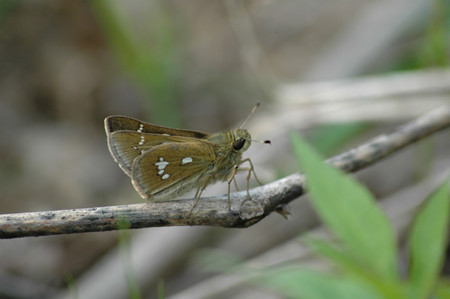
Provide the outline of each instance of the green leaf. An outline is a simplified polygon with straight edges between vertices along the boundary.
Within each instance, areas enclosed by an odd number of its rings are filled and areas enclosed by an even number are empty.
[[[365,267],[356,262],[348,253],[338,248],[328,241],[308,238],[308,246],[314,251],[327,258],[343,270],[356,281],[358,281],[373,287],[384,298],[403,298],[405,294],[405,289],[399,284],[393,281],[386,281],[377,276],[372,273],[367,273]]]
[[[162,299],[166,298],[165,292],[164,281],[163,279],[159,279],[157,285],[157,289],[158,299]]]
[[[447,181],[432,194],[419,213],[414,223],[411,233],[411,264],[409,280],[411,284],[412,291],[414,298],[428,298],[434,287],[439,274],[439,271],[442,266],[446,241],[446,237],[448,232],[449,214],[450,205],[449,200],[449,187]]]
[[[444,282],[442,282],[437,286],[436,297],[438,299],[446,299],[450,298],[450,282],[448,281]]]
[[[308,238],[307,243],[308,247],[315,252],[327,258],[342,269],[350,273],[360,275],[364,275],[364,268],[358,263],[347,253],[330,243],[332,242],[316,239]]]
[[[304,269],[283,269],[283,270],[263,275],[262,282],[265,286],[275,290],[290,298],[309,298],[313,299],[326,298],[340,299],[357,298],[373,299],[382,298],[370,289],[351,280],[345,278],[333,276],[328,274],[324,274]]]
[[[350,255],[364,266],[382,279],[394,281],[398,279],[395,238],[389,222],[386,216],[377,205],[374,199],[367,189],[362,186],[349,176],[334,168],[323,163],[321,157],[295,134],[291,134],[294,149],[301,168],[307,176],[307,184],[311,197],[311,201],[323,222],[335,233],[348,249]]]

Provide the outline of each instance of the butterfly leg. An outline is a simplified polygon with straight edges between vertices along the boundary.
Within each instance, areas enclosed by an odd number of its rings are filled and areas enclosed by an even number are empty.
[[[194,198],[198,198],[199,197],[199,193],[201,193],[201,186],[199,186],[196,191]]]
[[[240,191],[238,186],[237,183],[236,179],[234,179],[234,183],[236,190],[236,191]]]
[[[190,210],[187,216],[187,218],[189,218],[192,212],[196,206],[200,198],[202,193],[206,188],[210,180],[210,178],[209,176],[205,183],[202,187],[200,185],[197,189],[195,196],[195,200],[194,204]]]
[[[235,169],[236,169],[233,174],[233,175],[228,184],[229,184],[229,191],[230,189],[231,180],[235,179],[234,177],[237,172],[243,172],[247,171],[248,173],[246,180],[247,180],[247,195],[250,199],[249,190],[249,184],[251,173],[251,169],[247,167],[240,167],[237,165],[236,164]]]
[[[235,176],[237,172],[248,171],[248,174],[246,179],[247,183],[247,187],[246,189],[248,198],[251,199],[249,192],[249,188],[251,175],[253,173],[254,176],[259,185],[262,185],[261,181],[258,178],[254,170],[253,164],[249,158],[243,160],[237,165],[235,165],[230,175],[230,177],[228,181],[228,206],[230,211],[231,209],[231,202],[230,198],[231,188],[231,183],[234,179],[235,186],[238,191],[239,191],[236,180],[235,181]],[[250,163],[250,167],[240,167],[238,166],[246,162]]]
[[[230,179],[228,181],[228,191],[227,195],[228,201],[228,207],[230,211],[231,209],[231,202],[230,198],[231,188],[231,182],[234,180],[237,188],[237,182],[236,184],[235,176],[238,170],[238,165],[235,165],[230,176]]]
[[[243,160],[238,164],[240,165],[246,162],[250,163],[250,167],[240,168],[239,167],[239,171],[248,171],[248,174],[246,178],[247,183],[247,187],[246,189],[248,198],[251,199],[249,192],[250,180],[252,172],[254,176],[259,185],[262,185],[261,181],[258,178],[255,173],[253,164],[249,158]]]
[[[257,176],[254,170],[254,167],[252,161],[251,162],[250,158],[247,158],[243,160],[238,164],[240,165],[246,162],[248,162],[250,165],[249,172],[253,173],[254,177],[258,184],[262,186],[263,185]]]

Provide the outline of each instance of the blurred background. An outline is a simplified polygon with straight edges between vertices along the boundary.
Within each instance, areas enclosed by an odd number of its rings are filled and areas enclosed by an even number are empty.
[[[142,202],[127,177],[114,162],[107,149],[102,119],[111,114],[126,115],[157,124],[213,133],[240,125],[258,100],[263,104],[247,126],[254,139],[272,139],[272,146],[254,144],[245,155],[253,160],[260,179],[267,183],[297,171],[287,137],[288,131],[297,130],[327,157],[359,144],[398,125],[450,102],[450,4],[444,0],[353,0],[167,1],[119,0],[73,1],[23,1],[1,0],[0,9],[0,213],[9,213],[91,207]],[[198,227],[141,229],[119,237],[117,232],[93,233],[0,241],[0,298],[127,298],[139,293],[145,298],[157,298],[158,284],[168,297],[185,298],[281,298],[276,294],[255,286],[241,285],[228,276],[207,270],[198,258],[213,250],[262,264],[274,262],[282,256],[298,260],[299,249],[288,250],[289,245],[298,246],[297,236],[320,226],[305,197],[293,202],[290,221],[275,213],[247,230]],[[408,211],[433,190],[449,167],[449,133],[443,131],[361,172],[357,175],[397,218],[395,211]],[[208,188],[205,195],[226,193],[226,185],[217,184]],[[407,224],[398,232],[400,245],[406,231]]]

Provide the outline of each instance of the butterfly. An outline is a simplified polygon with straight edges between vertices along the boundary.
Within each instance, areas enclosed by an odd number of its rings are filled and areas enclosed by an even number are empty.
[[[249,158],[242,160],[242,155],[251,145],[251,135],[247,130],[242,128],[259,105],[258,103],[240,128],[214,134],[210,134],[198,131],[171,128],[155,125],[125,116],[110,116],[105,119],[105,128],[109,150],[116,163],[131,179],[133,186],[143,199],[156,202],[174,199],[196,187],[195,202],[188,215],[189,216],[197,204],[203,192],[208,185],[220,181],[226,181],[228,185],[228,208],[231,209],[230,194],[230,185],[233,179],[237,187],[235,176],[238,172],[247,172],[247,195],[250,199],[249,190],[249,182],[252,172],[258,184],[262,185],[255,173],[253,164]],[[242,167],[243,163],[248,163],[248,167]],[[267,139],[264,143],[270,143]]]

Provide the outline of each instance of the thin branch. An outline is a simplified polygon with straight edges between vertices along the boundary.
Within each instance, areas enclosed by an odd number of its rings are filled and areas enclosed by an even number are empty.
[[[189,218],[186,217],[194,202],[194,198],[161,202],[78,209],[6,214],[0,215],[0,238],[13,238],[29,236],[36,236],[105,231],[116,230],[120,228],[136,228],[189,225],[204,225],[228,227],[248,227],[256,223],[277,209],[280,205],[288,203],[305,193],[305,177],[300,173],[296,173],[276,181],[250,190],[251,200],[247,198],[246,192],[231,193],[232,209],[228,210],[227,199],[226,195],[202,198]],[[433,111],[406,124],[397,128],[393,132],[379,136],[356,148],[328,160],[328,163],[347,172],[353,172],[368,166],[385,157],[415,142],[450,126],[450,107],[446,106]]]

